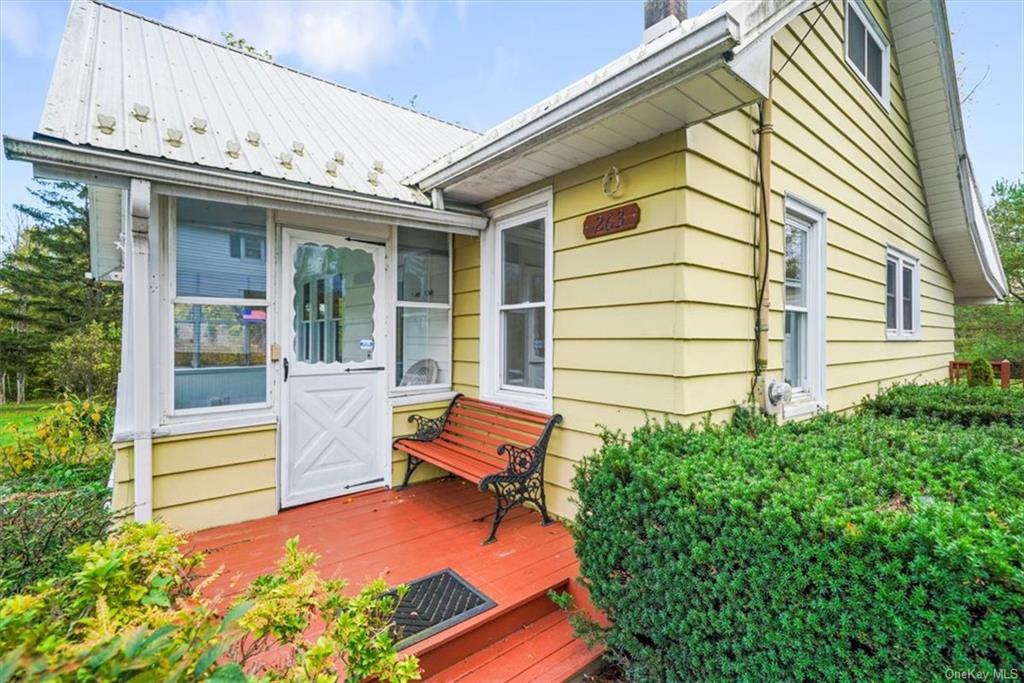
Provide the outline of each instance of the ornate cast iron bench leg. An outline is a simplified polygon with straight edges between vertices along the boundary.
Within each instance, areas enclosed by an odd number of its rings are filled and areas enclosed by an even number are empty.
[[[409,485],[409,480],[414,472],[423,461],[410,454],[407,454],[407,463],[406,470],[402,484],[396,489],[400,491],[407,489]]]

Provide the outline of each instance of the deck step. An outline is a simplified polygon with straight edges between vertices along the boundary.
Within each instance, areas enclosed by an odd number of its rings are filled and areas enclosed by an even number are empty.
[[[572,679],[592,666],[601,655],[598,650],[588,650],[583,642],[576,638],[569,623],[567,613],[555,611],[522,626],[512,633],[445,669],[425,678],[432,683],[446,683],[458,681],[462,683],[505,681],[561,683]]]

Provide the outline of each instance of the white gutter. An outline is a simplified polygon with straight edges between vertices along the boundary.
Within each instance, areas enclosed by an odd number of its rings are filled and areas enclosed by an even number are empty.
[[[637,53],[637,60],[619,73],[557,104],[541,105],[550,107],[541,114],[504,134],[493,133],[483,135],[494,139],[474,149],[479,139],[403,180],[404,184],[417,185],[425,191],[448,186],[479,172],[482,168],[528,152],[532,148],[606,116],[675,82],[683,75],[696,75],[727,63],[731,58],[730,50],[740,42],[740,27],[738,22],[730,13],[724,13],[679,38],[666,34],[653,42],[672,41],[665,47]]]
[[[481,213],[454,212],[386,200],[253,175],[177,163],[165,160],[111,152],[55,141],[22,139],[4,136],[3,141],[7,158],[30,162],[46,169],[59,169],[75,172],[83,171],[144,180],[182,189],[200,187],[211,190],[257,198],[271,208],[309,211],[310,206],[331,209],[332,213],[355,219],[475,235],[486,226],[486,217]]]
[[[968,155],[949,24],[945,0],[931,0],[933,16],[937,19],[936,33],[938,37],[937,43],[948,106],[952,122],[954,150],[958,163],[957,173],[967,226],[971,237],[971,242],[985,278],[995,297],[1001,300],[1008,295],[1008,287],[992,231],[987,219]],[[954,280],[954,296],[957,285]]]

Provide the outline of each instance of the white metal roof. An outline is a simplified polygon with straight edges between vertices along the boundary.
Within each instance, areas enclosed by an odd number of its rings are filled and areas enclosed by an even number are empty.
[[[70,143],[289,180],[419,204],[429,204],[429,198],[416,188],[401,184],[404,177],[478,135],[474,132],[239,51],[93,0],[73,0],[38,132]]]
[[[426,189],[443,188],[447,197],[478,204],[670,131],[674,131],[762,99],[768,92],[768,66],[770,62],[770,40],[762,40],[806,6],[808,0],[729,0],[683,22],[670,18],[649,29],[654,34],[644,43],[551,96],[444,155],[405,180]]]

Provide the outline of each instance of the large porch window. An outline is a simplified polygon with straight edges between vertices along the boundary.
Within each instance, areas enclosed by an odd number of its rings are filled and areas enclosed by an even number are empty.
[[[267,403],[267,239],[266,212],[261,209],[178,198],[172,211],[175,218],[171,239],[173,264],[173,409],[180,410]]]
[[[395,329],[396,333],[394,386],[400,391],[420,391],[444,389],[451,385],[451,288],[450,237],[447,233],[411,228],[399,227],[397,231],[397,284]]]

